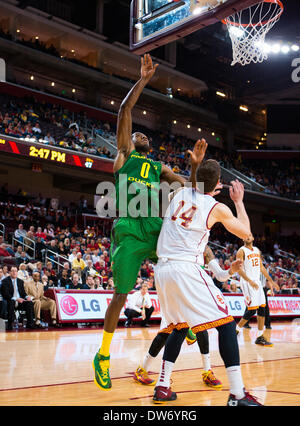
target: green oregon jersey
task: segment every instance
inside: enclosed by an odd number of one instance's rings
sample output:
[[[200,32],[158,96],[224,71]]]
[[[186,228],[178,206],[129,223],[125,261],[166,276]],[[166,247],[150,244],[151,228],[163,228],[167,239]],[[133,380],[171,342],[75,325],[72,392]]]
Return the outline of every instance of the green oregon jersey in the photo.
[[[133,150],[125,163],[118,172],[115,173],[116,201],[116,207],[120,217],[159,217],[159,196],[160,178],[162,166],[160,162],[154,161],[140,154],[135,150]]]

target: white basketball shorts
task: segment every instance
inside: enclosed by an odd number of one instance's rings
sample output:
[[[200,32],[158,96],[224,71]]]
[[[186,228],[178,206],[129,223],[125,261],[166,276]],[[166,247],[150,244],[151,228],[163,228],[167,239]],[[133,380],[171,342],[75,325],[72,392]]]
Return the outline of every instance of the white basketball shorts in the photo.
[[[157,292],[159,298],[163,321],[162,319],[160,332],[171,332],[174,328],[178,329],[190,327],[194,333],[222,325],[229,322],[233,321],[233,317],[228,314],[228,308],[221,292],[215,285],[209,275],[197,264],[183,261],[160,259],[155,268],[155,280]]]
[[[258,309],[258,307],[262,306],[263,308],[266,304],[266,300],[263,288],[260,282],[257,282],[257,283],[259,287],[257,290],[252,287],[247,281],[241,280],[241,286],[243,294],[245,299],[245,303],[248,309],[250,310]]]

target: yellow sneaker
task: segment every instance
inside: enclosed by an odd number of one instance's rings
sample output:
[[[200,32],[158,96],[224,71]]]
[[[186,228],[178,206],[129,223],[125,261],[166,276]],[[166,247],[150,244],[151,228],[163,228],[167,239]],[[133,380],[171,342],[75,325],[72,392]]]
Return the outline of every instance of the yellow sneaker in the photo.
[[[106,357],[97,353],[96,354],[93,361],[93,366],[95,374],[94,381],[96,385],[100,388],[104,390],[110,390],[112,386],[110,377],[109,372],[109,364],[110,356]]]
[[[222,387],[222,385],[221,381],[216,378],[212,370],[207,370],[209,371],[204,371],[202,374],[203,382],[208,386],[218,389]]]
[[[134,373],[134,381],[144,385],[151,386],[155,385],[156,381],[151,379],[145,369],[141,367],[138,367],[136,371]]]

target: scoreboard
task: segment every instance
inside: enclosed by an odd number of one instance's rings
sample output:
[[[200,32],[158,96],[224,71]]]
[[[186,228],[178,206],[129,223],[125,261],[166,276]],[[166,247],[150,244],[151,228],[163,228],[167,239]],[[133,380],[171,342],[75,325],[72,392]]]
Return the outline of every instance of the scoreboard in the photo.
[[[35,143],[5,136],[0,135],[0,153],[4,152],[34,160],[39,160],[52,163],[57,164],[90,169],[94,171],[112,173],[113,171],[113,160],[86,154],[80,152],[69,150],[54,146],[46,145],[42,143]]]

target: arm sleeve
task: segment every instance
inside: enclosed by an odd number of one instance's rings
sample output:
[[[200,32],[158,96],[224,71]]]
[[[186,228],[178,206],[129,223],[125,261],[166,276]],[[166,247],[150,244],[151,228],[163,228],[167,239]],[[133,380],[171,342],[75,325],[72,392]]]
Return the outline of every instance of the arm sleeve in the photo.
[[[213,259],[208,263],[208,267],[209,271],[213,273],[215,277],[218,281],[223,282],[227,281],[230,277],[231,276],[228,269],[227,271],[224,270],[220,267],[218,262],[217,259]]]

